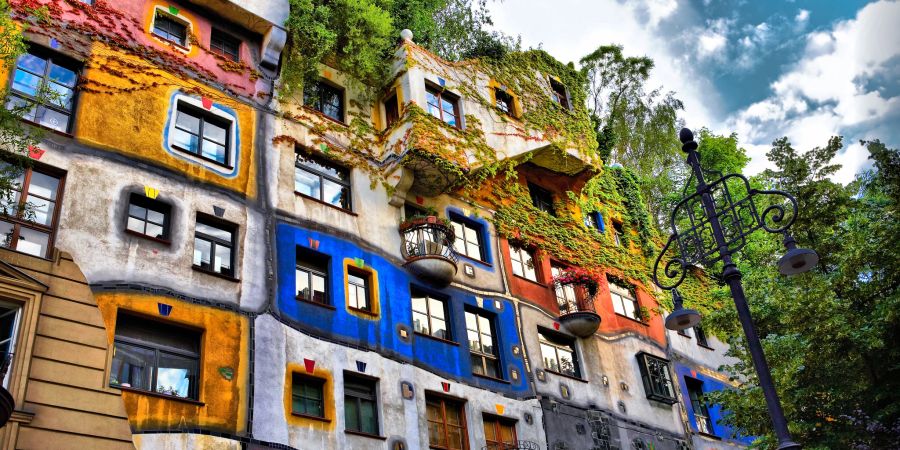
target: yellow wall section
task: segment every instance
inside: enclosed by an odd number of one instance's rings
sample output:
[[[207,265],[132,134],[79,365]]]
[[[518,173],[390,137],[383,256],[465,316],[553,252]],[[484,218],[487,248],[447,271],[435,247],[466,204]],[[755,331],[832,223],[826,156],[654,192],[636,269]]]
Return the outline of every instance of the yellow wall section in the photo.
[[[188,42],[189,50],[183,52],[189,57],[196,57],[199,52],[197,45],[192,45],[192,36],[197,37],[197,31],[196,20],[193,14],[182,10],[178,6],[178,15],[173,15],[170,9],[170,5],[168,2],[154,1],[147,6],[144,22],[144,29],[149,36],[161,43],[167,43],[164,39],[157,37],[152,31],[155,18],[158,10],[167,15],[173,17],[182,22],[187,23],[188,27]]]
[[[105,93],[83,92],[79,94],[73,133],[77,138],[91,145],[138,158],[182,172],[193,178],[243,193],[248,197],[255,197],[255,167],[253,163],[256,117],[254,109],[204,85],[191,81],[182,80],[175,76],[150,68],[128,74],[131,83],[125,82],[120,76],[110,75],[102,69],[86,69],[83,76],[99,83],[104,83],[121,88],[136,86],[134,91],[111,94]],[[234,178],[227,178],[200,164],[188,161],[172,155],[164,148],[163,136],[170,112],[172,94],[178,90],[209,98],[215,103],[233,109],[237,117],[240,146],[237,150],[236,162],[238,170]],[[140,58],[113,50],[103,44],[95,43],[91,53],[101,62],[110,55],[131,61],[139,67],[146,67],[147,63]]]
[[[159,320],[203,329],[200,366],[200,392],[199,399],[204,405],[127,391],[123,391],[122,395],[132,429],[136,430],[177,429],[181,427],[196,426],[236,433],[245,432],[247,413],[247,397],[249,353],[249,322],[247,317],[231,312],[184,302],[165,297],[127,293],[103,293],[95,296],[107,328],[108,338],[111,346],[114,340],[116,316],[119,309],[135,312]],[[158,312],[158,303],[173,305],[169,317],[162,317]],[[218,370],[223,367],[233,368],[233,377],[228,381]]]
[[[289,362],[286,369],[284,387],[285,385],[284,399],[285,417],[288,423],[292,425],[312,428],[325,431],[333,430],[335,426],[335,414],[334,387],[333,376],[330,371],[322,368],[317,364],[321,361],[317,361],[312,374],[307,372],[304,363]],[[320,420],[292,414],[292,379],[294,373],[323,380],[324,382],[323,388],[324,420]]]
[[[355,259],[351,258],[343,258],[343,264],[345,303],[346,311],[350,314],[362,319],[369,320],[380,320],[380,292],[377,271],[366,265],[358,266]],[[350,307],[349,294],[349,268],[352,267],[361,272],[369,274],[369,284],[368,288],[369,300],[371,303],[371,312],[367,312],[356,309]]]

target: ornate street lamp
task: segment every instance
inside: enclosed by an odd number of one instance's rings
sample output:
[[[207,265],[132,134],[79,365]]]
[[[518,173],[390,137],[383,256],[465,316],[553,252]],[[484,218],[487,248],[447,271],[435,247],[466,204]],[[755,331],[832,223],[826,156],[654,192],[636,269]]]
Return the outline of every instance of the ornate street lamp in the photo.
[[[797,200],[783,191],[753,189],[747,179],[738,173],[725,175],[712,182],[706,183],[697,151],[698,145],[689,129],[683,128],[679,135],[696,185],[695,192],[682,199],[673,210],[670,220],[672,234],[655,262],[654,281],[663,290],[672,290],[675,306],[674,310],[665,320],[666,327],[673,330],[682,330],[696,325],[701,319],[697,311],[683,308],[681,296],[676,289],[684,279],[689,269],[701,265],[709,267],[720,260],[723,264],[723,278],[729,286],[746,339],[749,352],[758,376],[779,443],[778,450],[801,449],[800,445],[792,441],[784,414],[758,336],[754,327],[741,281],[741,274],[731,257],[746,244],[746,236],[759,229],[782,234],[787,251],[778,262],[779,273],[791,275],[808,271],[818,263],[818,256],[813,250],[797,248],[795,240],[787,231],[797,217]],[[756,202],[768,195],[775,200],[760,212]],[[659,272],[663,257],[671,250],[673,254],[662,268],[664,279],[660,281]]]

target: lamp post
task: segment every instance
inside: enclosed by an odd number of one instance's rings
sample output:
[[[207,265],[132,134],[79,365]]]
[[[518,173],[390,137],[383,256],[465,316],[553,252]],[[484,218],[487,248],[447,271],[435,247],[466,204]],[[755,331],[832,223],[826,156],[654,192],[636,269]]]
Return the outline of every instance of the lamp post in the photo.
[[[666,317],[665,325],[668,329],[681,330],[692,327],[701,320],[698,311],[683,308],[681,297],[676,288],[684,279],[689,268],[701,265],[710,266],[720,260],[723,264],[722,277],[729,286],[746,339],[748,349],[762,389],[779,443],[778,450],[799,450],[801,445],[792,441],[784,415],[759,338],[754,327],[741,281],[741,273],[731,257],[746,244],[746,236],[759,229],[782,234],[787,251],[778,262],[779,273],[791,275],[808,271],[818,263],[818,255],[812,250],[796,248],[796,242],[787,230],[795,220],[797,213],[797,202],[791,195],[781,191],[752,189],[747,179],[739,174],[727,174],[711,182],[706,182],[697,151],[698,146],[690,129],[684,128],[678,134],[696,185],[694,192],[688,195],[677,204],[670,217],[672,233],[657,259],[654,268],[654,281],[661,289],[673,291],[674,311]],[[760,211],[755,201],[766,195],[779,199]],[[660,279],[659,272],[662,259],[670,250],[674,253],[662,267],[664,278]]]

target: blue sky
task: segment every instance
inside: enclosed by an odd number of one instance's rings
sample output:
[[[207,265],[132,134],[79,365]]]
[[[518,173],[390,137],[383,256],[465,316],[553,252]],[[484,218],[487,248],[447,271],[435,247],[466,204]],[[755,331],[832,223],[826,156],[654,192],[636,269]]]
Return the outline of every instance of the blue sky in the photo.
[[[719,133],[737,132],[741,143],[752,158],[746,172],[756,173],[771,165],[764,157],[774,139],[786,135],[801,152],[826,143],[829,135],[844,135],[845,148],[836,161],[844,166],[835,178],[846,183],[871,164],[858,140],[879,138],[893,148],[900,147],[900,1],[811,0],[779,1],[669,0],[506,0],[490,4],[495,27],[511,35],[521,35],[524,46],[542,47],[564,62],[576,61],[600,45],[612,43],[624,45],[626,54],[650,56],[657,63],[648,87],[674,91],[686,105],[682,117],[686,125],[694,129],[705,126]]]

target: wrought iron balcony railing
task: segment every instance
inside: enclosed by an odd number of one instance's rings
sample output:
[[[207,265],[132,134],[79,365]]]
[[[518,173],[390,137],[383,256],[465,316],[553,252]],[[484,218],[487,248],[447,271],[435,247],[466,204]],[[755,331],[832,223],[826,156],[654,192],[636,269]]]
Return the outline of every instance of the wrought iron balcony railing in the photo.
[[[420,277],[440,286],[448,285],[456,275],[458,258],[453,247],[455,236],[454,232],[443,219],[433,216],[409,219],[401,223],[399,229],[402,239],[401,255],[408,262],[404,265]]]

